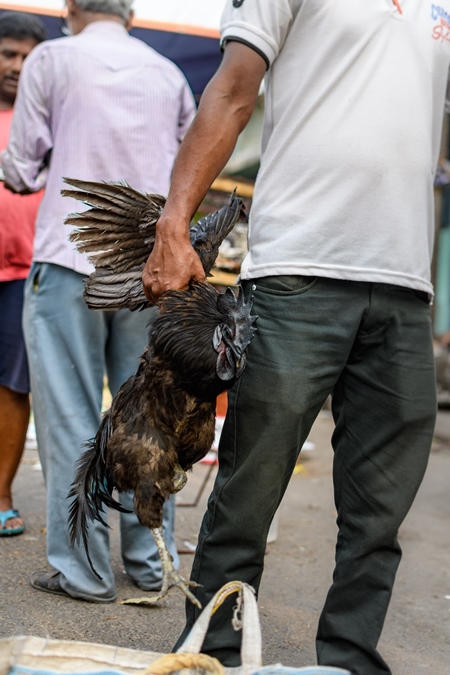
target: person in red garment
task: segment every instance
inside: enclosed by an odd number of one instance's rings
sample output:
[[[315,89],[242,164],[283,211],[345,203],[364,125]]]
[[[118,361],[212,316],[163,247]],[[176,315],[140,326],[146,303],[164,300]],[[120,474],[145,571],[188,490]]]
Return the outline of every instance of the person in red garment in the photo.
[[[0,536],[21,534],[24,530],[24,521],[13,506],[12,485],[23,451],[30,414],[28,367],[21,325],[24,285],[31,263],[35,220],[42,193],[22,196],[13,194],[0,182],[0,313],[1,317],[0,328]],[[0,15],[0,151],[7,146],[20,73],[25,59],[33,48],[47,37],[45,25],[35,16],[18,12],[6,12]]]

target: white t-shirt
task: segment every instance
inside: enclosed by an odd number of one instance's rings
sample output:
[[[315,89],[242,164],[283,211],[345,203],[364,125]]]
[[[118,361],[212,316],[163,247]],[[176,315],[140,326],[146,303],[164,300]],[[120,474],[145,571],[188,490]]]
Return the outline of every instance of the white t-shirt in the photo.
[[[425,0],[400,0],[401,14],[392,0],[228,0],[222,18],[222,43],[233,38],[248,44],[263,56],[270,67],[267,74],[262,156],[250,217],[249,252],[242,265],[241,278],[246,279],[271,275],[294,274],[397,284],[432,293],[430,270],[434,233],[433,180],[438,158],[450,56],[450,0],[439,0],[437,5]]]

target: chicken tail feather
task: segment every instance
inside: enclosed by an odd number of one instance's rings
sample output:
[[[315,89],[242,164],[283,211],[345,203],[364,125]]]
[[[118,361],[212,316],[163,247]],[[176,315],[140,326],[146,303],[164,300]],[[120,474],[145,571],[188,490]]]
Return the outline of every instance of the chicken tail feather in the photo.
[[[82,542],[91,568],[97,578],[102,579],[95,569],[89,553],[88,540],[88,522],[97,520],[105,526],[109,527],[103,516],[105,506],[124,512],[130,512],[111,496],[115,486],[114,481],[107,468],[105,458],[108,439],[111,435],[110,414],[106,413],[103,418],[96,437],[86,443],[87,450],[81,455],[76,465],[76,475],[67,498],[75,497],[69,508],[69,517],[68,521],[71,546],[78,545]]]

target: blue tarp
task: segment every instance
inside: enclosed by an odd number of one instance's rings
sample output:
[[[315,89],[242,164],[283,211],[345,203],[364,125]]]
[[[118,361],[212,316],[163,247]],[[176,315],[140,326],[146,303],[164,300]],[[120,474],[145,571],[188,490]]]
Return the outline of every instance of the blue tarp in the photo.
[[[198,101],[207,83],[217,69],[221,59],[219,39],[175,32],[137,27],[132,29],[132,35],[144,41],[160,53],[175,62],[185,75]],[[35,14],[39,16],[47,26],[50,38],[61,37],[60,26],[60,19],[54,16],[42,15],[36,10]],[[0,15],[4,11],[0,4]],[[19,12],[21,7],[16,7]]]

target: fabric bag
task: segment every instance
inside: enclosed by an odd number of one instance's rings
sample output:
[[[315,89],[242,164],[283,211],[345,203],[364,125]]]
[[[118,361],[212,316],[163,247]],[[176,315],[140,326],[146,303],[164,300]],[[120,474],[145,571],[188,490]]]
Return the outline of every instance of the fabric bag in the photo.
[[[0,639],[0,675],[165,675],[180,671],[180,675],[202,675],[209,673],[216,675],[351,675],[349,671],[330,667],[314,666],[296,669],[278,664],[263,667],[260,622],[254,589],[246,584],[237,581],[228,583],[220,589],[203,610],[185,641],[175,654],[165,654],[76,641],[67,641],[25,636]],[[220,607],[226,598],[236,592],[238,596],[232,621],[234,629],[242,631],[241,654],[241,666],[230,668],[222,666],[218,660],[201,653],[202,645],[208,630],[211,617]]]
[[[262,645],[259,615],[254,590],[251,586],[241,582],[230,582],[221,588],[202,612],[184,643],[179,648],[179,652],[199,654],[208,629],[211,617],[230,594],[238,592],[238,598],[232,622],[234,630],[242,630],[241,655],[241,666],[232,668],[224,667],[225,675],[352,675],[349,671],[338,668],[322,666],[314,666],[302,668],[292,668],[278,664],[262,667]]]

